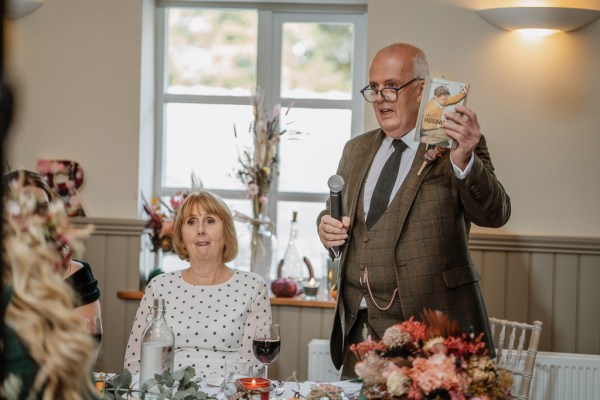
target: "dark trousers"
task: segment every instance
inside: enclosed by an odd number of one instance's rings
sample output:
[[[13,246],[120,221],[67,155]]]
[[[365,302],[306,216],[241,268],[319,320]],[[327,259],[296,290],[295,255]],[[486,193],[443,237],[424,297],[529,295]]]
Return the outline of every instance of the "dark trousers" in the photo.
[[[378,336],[368,324],[368,314],[367,309],[360,309],[356,319],[347,336],[347,341],[345,344],[346,349],[343,362],[341,377],[342,380],[346,380],[356,378],[357,376],[354,369],[355,365],[358,360],[353,352],[349,350],[350,345],[359,343],[365,340],[364,333],[364,328],[366,325],[369,336],[370,334],[373,340],[379,340]]]

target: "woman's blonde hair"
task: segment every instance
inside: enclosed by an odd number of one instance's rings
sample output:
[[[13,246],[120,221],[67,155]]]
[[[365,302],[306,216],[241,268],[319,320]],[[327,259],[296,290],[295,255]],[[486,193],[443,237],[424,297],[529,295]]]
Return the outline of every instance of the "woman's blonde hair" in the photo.
[[[237,236],[233,217],[229,208],[221,198],[215,194],[202,190],[188,195],[178,212],[175,220],[173,232],[173,247],[180,258],[189,261],[189,254],[184,245],[182,237],[182,227],[185,220],[189,217],[196,207],[202,208],[206,213],[214,215],[222,220],[224,225],[224,237],[223,262],[228,262],[234,260],[238,252],[238,247]]]
[[[36,215],[35,200],[31,194],[11,185],[12,196],[7,196],[4,213],[3,234],[3,261],[6,266],[3,286],[13,285],[13,294],[4,318],[5,325],[11,328],[26,347],[39,368],[33,386],[20,389],[29,391],[29,399],[41,394],[44,400],[55,399],[74,399],[89,398],[95,389],[91,381],[91,375],[96,345],[90,335],[85,332],[79,317],[74,308],[75,293],[63,280],[60,256],[52,236],[48,236],[48,220],[61,225],[60,233],[67,235],[74,234],[64,222],[68,220],[62,203],[51,203],[47,216]]]

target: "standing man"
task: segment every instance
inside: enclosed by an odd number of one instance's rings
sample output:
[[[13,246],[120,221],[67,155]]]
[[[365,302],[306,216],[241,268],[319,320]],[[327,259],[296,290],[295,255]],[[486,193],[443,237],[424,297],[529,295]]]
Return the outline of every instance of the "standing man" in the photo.
[[[337,369],[343,364],[342,379],[354,377],[355,356],[348,350],[350,345],[362,341],[365,328],[375,341],[382,337],[385,329],[412,316],[418,319],[425,308],[443,311],[467,332],[472,326],[476,334],[483,332],[486,338],[490,338],[487,314],[479,286],[480,277],[472,262],[468,247],[468,237],[471,223],[487,227],[500,227],[506,223],[510,215],[510,200],[497,178],[475,113],[467,107],[456,106],[457,113],[446,112],[447,119],[442,126],[455,142],[455,147],[430,163],[418,174],[425,159],[426,145],[414,141],[414,133],[425,77],[430,73],[425,54],[413,45],[398,43],[383,48],[373,57],[369,70],[369,83],[361,92],[366,100],[372,104],[380,128],[363,134],[346,143],[337,173],[345,180],[342,222],[330,217],[329,202],[317,221],[320,240],[327,247],[342,246],[337,304],[331,339],[331,357]],[[488,348],[493,356],[494,350],[488,341]]]

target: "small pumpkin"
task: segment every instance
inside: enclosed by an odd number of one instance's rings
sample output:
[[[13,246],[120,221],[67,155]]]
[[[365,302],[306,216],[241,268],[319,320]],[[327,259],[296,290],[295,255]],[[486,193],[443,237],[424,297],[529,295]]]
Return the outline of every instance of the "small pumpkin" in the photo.
[[[297,285],[295,281],[291,279],[280,277],[276,279],[271,283],[271,289],[273,293],[276,297],[294,297],[297,293],[298,289]]]
[[[337,298],[337,288],[335,284],[333,285],[332,286],[330,292],[332,299],[336,300]]]

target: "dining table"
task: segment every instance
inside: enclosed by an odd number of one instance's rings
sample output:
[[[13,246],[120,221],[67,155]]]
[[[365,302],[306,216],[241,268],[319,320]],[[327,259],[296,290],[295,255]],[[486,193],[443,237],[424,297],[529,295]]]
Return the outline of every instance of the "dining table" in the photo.
[[[269,400],[279,400],[299,398],[302,399],[308,398],[312,388],[316,386],[325,389],[330,385],[341,388],[340,399],[345,400],[349,400],[358,399],[362,386],[362,382],[355,380],[348,380],[332,382],[297,381],[290,377],[289,379],[284,381],[276,380],[271,380],[271,390],[269,393]],[[217,377],[208,378],[199,378],[195,380],[198,385],[200,391],[204,392],[220,400],[225,400],[234,393],[227,393],[220,381],[224,380]],[[139,382],[139,374],[134,373],[132,376],[132,387],[137,389]]]

